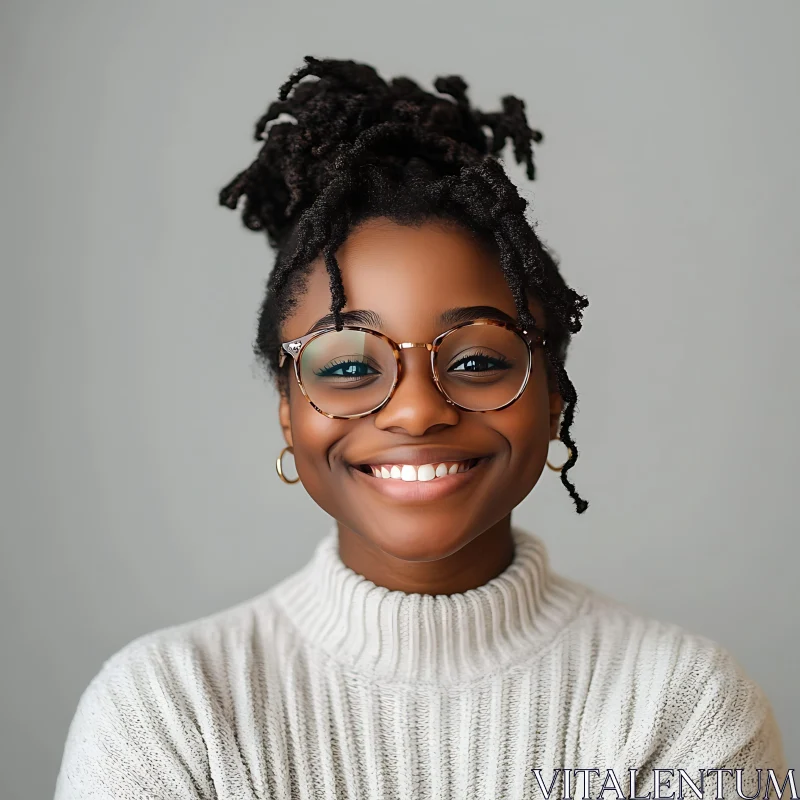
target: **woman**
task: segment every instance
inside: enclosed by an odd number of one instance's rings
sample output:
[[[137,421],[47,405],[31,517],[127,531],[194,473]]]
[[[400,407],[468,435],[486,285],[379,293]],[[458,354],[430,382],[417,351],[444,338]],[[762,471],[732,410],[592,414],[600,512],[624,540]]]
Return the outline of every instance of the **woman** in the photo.
[[[262,305],[255,349],[280,391],[279,417],[286,445],[276,464],[286,484],[298,482],[335,521],[305,567],[250,601],[206,618],[140,637],[109,659],[84,693],[68,736],[56,796],[66,798],[479,798],[578,797],[618,783],[619,796],[654,792],[654,767],[682,769],[697,783],[703,769],[743,769],[743,792],[764,794],[770,767],[782,782],[787,770],[779,732],[768,699],[725,649],[711,640],[635,614],[617,602],[552,571],[542,539],[511,524],[512,511],[531,491],[548,465],[557,470],[579,514],[588,507],[568,476],[579,455],[570,431],[577,394],[563,365],[569,340],[579,329],[587,300],[567,286],[525,217],[526,204],[496,159],[510,138],[515,157],[533,178],[532,146],[542,135],[528,126],[523,101],[504,96],[501,111],[486,114],[471,106],[461,77],[438,78],[432,94],[405,77],[386,82],[368,65],[307,57],[255,128],[262,145],[257,159],[220,193],[221,204],[241,211],[247,228],[265,232],[278,257]],[[719,774],[726,797],[734,792],[734,777],[712,772],[705,777],[705,791],[715,792]],[[568,456],[562,465],[547,463],[549,442],[560,437]],[[679,788],[662,772],[659,790],[668,796]],[[298,478],[283,471],[291,453]]]

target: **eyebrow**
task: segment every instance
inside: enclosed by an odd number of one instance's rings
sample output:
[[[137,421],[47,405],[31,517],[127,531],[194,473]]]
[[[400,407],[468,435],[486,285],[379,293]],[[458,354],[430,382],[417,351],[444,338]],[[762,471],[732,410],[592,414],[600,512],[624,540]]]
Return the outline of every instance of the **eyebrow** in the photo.
[[[517,320],[496,307],[488,306],[470,306],[468,307],[453,307],[442,312],[437,319],[438,324],[445,326],[453,326],[470,320],[487,318],[516,324]],[[357,325],[379,329],[383,327],[383,320],[379,314],[371,310],[358,309],[340,313],[344,325]],[[327,314],[318,320],[306,333],[310,333],[319,329],[334,326],[334,314]]]

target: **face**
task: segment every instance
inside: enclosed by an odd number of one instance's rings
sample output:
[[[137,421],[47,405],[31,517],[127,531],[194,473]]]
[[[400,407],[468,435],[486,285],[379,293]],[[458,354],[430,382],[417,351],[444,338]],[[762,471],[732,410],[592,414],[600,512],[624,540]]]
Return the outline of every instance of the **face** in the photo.
[[[359,419],[343,420],[326,418],[305,399],[292,371],[287,395],[280,399],[280,419],[286,443],[293,447],[297,474],[314,501],[340,524],[388,554],[407,561],[433,561],[452,554],[505,517],[529,494],[543,472],[550,439],[555,438],[563,402],[547,374],[544,351],[534,347],[531,376],[521,396],[507,408],[481,413],[462,410],[446,401],[433,382],[429,352],[424,348],[401,349],[402,374],[391,400],[378,412]],[[489,306],[517,320],[515,303],[496,256],[462,230],[433,221],[410,228],[383,218],[370,220],[355,229],[337,253],[347,302],[343,311],[368,310],[380,316],[382,326],[374,328],[397,342],[430,342],[450,326],[437,322],[442,312],[458,307]],[[283,341],[301,337],[330,312],[331,297],[328,274],[321,259],[313,264],[304,289],[281,331]],[[419,483],[375,476],[361,471],[360,464],[418,464],[462,461],[473,458],[482,459],[466,472]],[[544,317],[541,306],[531,297],[528,306],[541,328]]]

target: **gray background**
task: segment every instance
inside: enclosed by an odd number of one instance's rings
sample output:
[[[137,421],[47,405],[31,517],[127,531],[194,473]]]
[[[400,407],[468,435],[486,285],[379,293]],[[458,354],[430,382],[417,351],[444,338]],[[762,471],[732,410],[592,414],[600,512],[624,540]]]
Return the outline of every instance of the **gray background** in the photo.
[[[426,2],[384,6],[371,2],[6,2],[0,22],[2,100],[2,479],[0,796],[5,800],[51,796],[67,728],[82,691],[105,658],[139,634],[208,614],[260,592],[305,562],[330,521],[301,488],[282,485],[273,469],[281,440],[273,391],[255,369],[249,346],[271,256],[263,237],[242,230],[237,215],[216,206],[216,191],[256,155],[250,128],[304,54],[368,60],[386,77],[405,73],[429,86],[438,74],[461,73],[476,104],[493,110],[508,91],[526,99],[531,122],[547,135],[538,153],[539,180],[526,186],[543,237],[559,252],[567,279],[592,300],[568,362],[581,399],[574,431],[583,452],[573,477],[592,507],[579,517],[554,473],[548,471],[514,518],[547,540],[555,568],[635,607],[722,642],[766,691],[776,709],[791,766],[800,767],[797,475],[800,204],[799,5],[793,2],[503,3]]]

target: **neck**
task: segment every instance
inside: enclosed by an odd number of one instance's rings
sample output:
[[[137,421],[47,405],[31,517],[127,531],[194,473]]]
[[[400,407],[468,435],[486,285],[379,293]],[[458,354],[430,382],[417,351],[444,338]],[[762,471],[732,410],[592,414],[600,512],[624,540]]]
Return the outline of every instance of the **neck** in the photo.
[[[585,594],[581,587],[551,571],[543,540],[512,525],[514,557],[506,569],[480,586],[451,594],[407,592],[378,585],[345,564],[339,556],[339,527],[332,524],[307,565],[274,587],[268,595],[310,649],[367,678],[401,682],[455,684],[483,677],[529,659],[542,651],[579,612]]]
[[[439,595],[451,595],[482,586],[500,574],[511,564],[514,554],[514,540],[511,530],[510,514],[455,552],[435,560],[410,561],[390,555],[373,543],[341,523],[337,523],[338,545],[341,560],[349,568],[379,586],[408,593]]]

